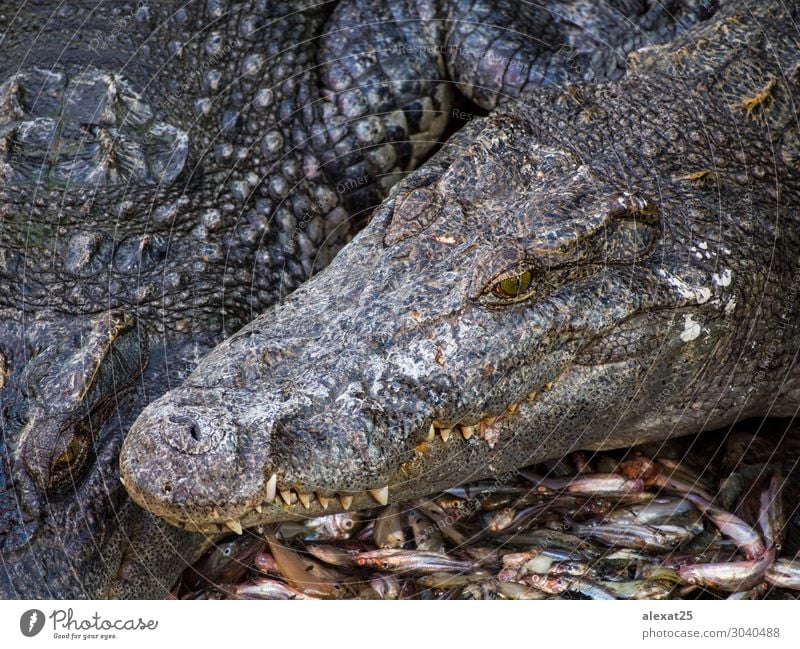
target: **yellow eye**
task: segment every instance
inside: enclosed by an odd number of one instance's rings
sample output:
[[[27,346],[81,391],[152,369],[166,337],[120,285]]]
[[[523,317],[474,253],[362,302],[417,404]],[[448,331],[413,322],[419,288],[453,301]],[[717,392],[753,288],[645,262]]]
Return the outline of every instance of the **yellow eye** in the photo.
[[[68,467],[80,456],[83,445],[82,436],[74,435],[66,449],[59,457],[54,460],[54,469],[63,469]]]
[[[51,462],[47,482],[47,492],[54,493],[61,490],[65,485],[72,484],[81,476],[86,465],[91,445],[91,436],[82,426],[78,426],[71,438],[67,446],[61,454]]]
[[[498,282],[495,287],[495,291],[499,296],[509,298],[516,298],[526,293],[531,285],[533,277],[531,270],[526,270],[518,275],[509,277]]]

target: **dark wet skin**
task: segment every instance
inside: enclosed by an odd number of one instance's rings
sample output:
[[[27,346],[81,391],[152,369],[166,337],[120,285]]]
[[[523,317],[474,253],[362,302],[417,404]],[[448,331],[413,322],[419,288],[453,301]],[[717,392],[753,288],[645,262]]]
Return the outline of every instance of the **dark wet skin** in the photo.
[[[455,87],[486,109],[538,86],[596,77],[618,78],[625,70],[624,54],[643,44],[662,41],[709,15],[714,3],[687,1],[669,7],[627,1],[596,10],[588,3],[566,3],[575,14],[563,18],[564,3],[521,17],[504,2],[244,2],[206,1],[187,4],[72,2],[56,6],[0,6],[8,22],[0,50],[0,507],[0,595],[4,597],[161,597],[204,539],[178,531],[129,501],[120,485],[117,459],[122,439],[144,406],[183,381],[204,354],[325,265],[401,178],[423,161],[446,126]],[[505,65],[501,48],[515,45],[494,37],[520,20],[518,35],[536,29],[547,37],[525,41],[513,75],[495,84],[490,77]],[[476,55],[499,45],[498,56],[477,62]]]
[[[791,416],[800,404],[800,375],[794,363],[800,342],[796,255],[800,238],[800,131],[793,101],[799,94],[797,10],[778,3],[732,3],[715,18],[671,44],[634,54],[632,71],[619,82],[536,92],[465,127],[429,162],[398,185],[367,227],[326,270],[207,355],[182,386],[148,406],[134,425],[122,451],[122,476],[134,500],[177,526],[210,531],[403,500],[486,476],[500,477],[514,469],[576,449],[614,448],[715,428],[749,416]]]

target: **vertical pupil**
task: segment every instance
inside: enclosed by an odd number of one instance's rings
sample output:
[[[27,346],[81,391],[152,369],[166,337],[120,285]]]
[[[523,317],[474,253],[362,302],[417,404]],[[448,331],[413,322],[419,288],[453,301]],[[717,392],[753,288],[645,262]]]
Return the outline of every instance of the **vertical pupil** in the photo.
[[[77,435],[74,435],[69,444],[63,453],[57,458],[56,463],[57,465],[62,466],[71,464],[77,456],[80,449],[80,441]]]

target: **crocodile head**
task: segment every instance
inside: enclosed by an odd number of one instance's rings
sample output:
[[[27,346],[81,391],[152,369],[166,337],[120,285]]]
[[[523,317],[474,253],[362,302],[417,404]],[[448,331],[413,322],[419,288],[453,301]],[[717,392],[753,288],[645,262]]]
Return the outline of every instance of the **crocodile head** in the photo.
[[[741,152],[739,142],[764,142],[761,126],[728,100],[697,93],[691,80],[632,77],[617,84],[543,93],[528,105],[503,110],[464,128],[428,163],[398,186],[363,232],[318,276],[214,350],[180,387],[148,406],[134,425],[122,448],[122,477],[134,500],[178,526],[211,531],[329,510],[411,498],[477,478],[493,476],[576,449],[614,448],[716,427],[780,404],[794,336],[774,336],[777,318],[763,318],[753,334],[757,300],[772,314],[776,294],[791,285],[793,195],[778,198],[773,188],[790,172],[778,165],[768,174],[769,145]],[[767,345],[775,345],[772,373],[752,382]],[[787,226],[771,228],[769,213]]]
[[[180,567],[179,553],[190,555],[200,539],[176,532],[130,502],[119,481],[118,458],[122,437],[153,391],[167,389],[167,374],[164,369],[163,335],[154,325],[146,300],[153,292],[147,280],[163,270],[164,240],[144,223],[121,218],[114,224],[113,215],[130,216],[132,202],[119,196],[148,196],[156,212],[185,164],[188,148],[186,132],[157,120],[151,107],[129,79],[117,72],[84,64],[79,68],[34,65],[16,71],[0,87],[0,364],[0,597],[58,598],[158,596],[168,591]]]
[[[119,480],[117,455],[122,437],[143,406],[183,380],[197,359],[308,276],[346,241],[399,175],[418,164],[446,125],[451,93],[441,54],[426,45],[444,34],[441,22],[431,30],[414,28],[413,16],[432,8],[361,3],[208,1],[176,7],[169,3],[69,3],[54,10],[44,2],[16,13],[0,49],[0,356],[3,375],[0,399],[0,597],[156,596],[165,592],[199,538],[158,522],[126,499]],[[407,64],[399,58],[394,43],[425,43]],[[355,78],[370,91],[349,91]]]
[[[153,584],[155,575],[168,575],[175,571],[159,564],[170,559],[177,548],[191,552],[184,535],[178,535],[129,501],[121,486],[116,468],[122,437],[134,411],[138,381],[149,360],[147,337],[132,317],[118,310],[74,320],[50,317],[45,312],[24,327],[7,320],[0,327],[0,429],[2,433],[0,451],[0,552],[4,561],[0,576],[0,592],[6,597],[80,597],[127,596],[168,591],[170,583]],[[172,550],[160,554],[149,538],[159,538]]]

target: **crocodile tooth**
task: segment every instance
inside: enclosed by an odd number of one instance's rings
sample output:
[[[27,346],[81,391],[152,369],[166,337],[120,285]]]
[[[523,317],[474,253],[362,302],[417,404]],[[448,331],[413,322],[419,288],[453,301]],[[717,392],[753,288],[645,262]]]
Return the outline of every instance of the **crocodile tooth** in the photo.
[[[536,400],[538,395],[536,391],[533,391],[527,395],[527,400],[530,401],[534,401]]]
[[[353,502],[353,496],[344,496],[340,494],[338,496],[340,502],[343,509],[348,510]]]
[[[261,504],[257,504],[254,509],[258,514],[262,513],[263,509]]]
[[[427,435],[424,441],[429,442],[433,441],[435,437],[436,433],[436,429],[434,425],[432,424],[431,424]]]
[[[287,505],[291,505],[291,490],[280,490],[279,493],[282,499],[285,503]]]
[[[480,420],[479,427],[479,433],[481,437],[483,437],[487,429],[491,427],[497,419],[494,417],[487,417]]]
[[[237,521],[229,520],[224,523],[230,530],[238,535],[242,535],[243,529],[241,523]]]
[[[276,497],[277,481],[277,474],[273,473],[266,485],[266,501],[270,502],[274,501]]]
[[[439,432],[443,441],[446,442],[450,439],[452,430],[448,428],[440,428]]]
[[[519,403],[512,403],[507,409],[508,413],[512,415],[514,415],[517,411],[519,407]]]
[[[473,435],[475,431],[474,426],[463,425],[459,428],[461,429],[461,433],[465,439],[470,439]]]
[[[211,509],[210,516],[213,519],[217,519],[219,518],[219,514],[216,509],[212,510]]]
[[[305,509],[309,509],[311,504],[310,495],[306,493],[303,493],[297,490],[297,496],[298,500],[302,503]]]
[[[545,383],[542,387],[543,390],[546,391],[550,391],[553,387],[554,384],[551,382],[547,383]]]
[[[317,498],[319,502],[323,509],[323,510],[327,510],[330,502],[329,498],[320,494],[317,494]]]
[[[388,504],[389,490],[388,485],[380,489],[369,490],[370,495],[380,504],[384,506]]]

